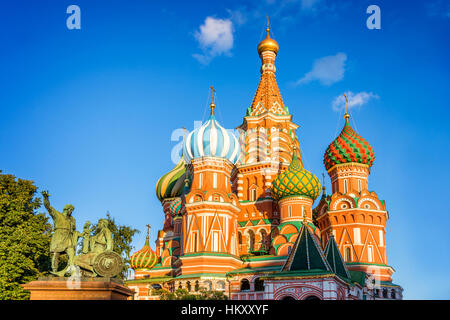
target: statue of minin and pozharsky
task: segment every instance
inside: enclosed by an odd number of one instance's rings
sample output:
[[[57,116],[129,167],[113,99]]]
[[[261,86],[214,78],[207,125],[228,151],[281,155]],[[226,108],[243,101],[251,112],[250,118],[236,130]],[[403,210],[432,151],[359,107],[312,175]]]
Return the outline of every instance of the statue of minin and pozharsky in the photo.
[[[71,215],[74,209],[73,205],[69,204],[65,206],[62,212],[57,211],[50,204],[48,191],[43,191],[44,205],[53,220],[54,228],[54,232],[51,238],[50,249],[52,274],[56,276],[63,277],[67,274],[78,268],[83,276],[94,277],[114,277],[122,271],[123,267],[123,259],[119,254],[113,251],[113,240],[112,233],[108,227],[108,221],[105,219],[99,219],[97,226],[97,232],[93,233],[95,230],[87,220],[81,233],[76,230],[75,218]],[[63,270],[58,271],[59,257],[63,254],[67,254],[67,264]],[[77,255],[77,247],[79,238],[83,238],[81,245],[81,253]]]

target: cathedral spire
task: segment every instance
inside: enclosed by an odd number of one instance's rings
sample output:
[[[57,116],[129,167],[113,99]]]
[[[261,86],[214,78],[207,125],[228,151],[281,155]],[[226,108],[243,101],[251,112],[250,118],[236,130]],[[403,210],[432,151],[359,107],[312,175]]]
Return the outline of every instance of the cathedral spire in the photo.
[[[266,38],[259,43],[257,49],[259,55],[261,59],[262,65],[260,70],[261,74],[261,78],[248,115],[253,116],[257,116],[265,113],[270,112],[276,115],[288,115],[288,111],[283,102],[275,77],[276,70],[275,63],[275,59],[279,49],[278,43],[270,37],[270,32],[269,21],[267,17]]]

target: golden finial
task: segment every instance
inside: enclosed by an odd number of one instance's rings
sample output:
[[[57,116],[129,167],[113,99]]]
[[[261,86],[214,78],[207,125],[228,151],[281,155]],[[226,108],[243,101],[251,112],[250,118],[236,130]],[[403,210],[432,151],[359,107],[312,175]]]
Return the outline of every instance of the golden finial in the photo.
[[[213,86],[210,86],[212,99],[210,106],[211,111],[211,115],[214,115],[214,110],[216,106],[214,102],[214,98],[215,98],[216,91]]]
[[[278,53],[279,47],[276,41],[270,38],[270,23],[268,15],[266,16],[267,20],[267,25],[266,30],[267,34],[265,39],[259,43],[257,50],[260,55],[263,51],[271,51],[275,53],[276,54]]]
[[[348,105],[347,107],[348,101],[347,96],[344,92],[345,104],[345,113],[344,117],[348,122],[349,117],[350,117],[347,111],[348,109]]]

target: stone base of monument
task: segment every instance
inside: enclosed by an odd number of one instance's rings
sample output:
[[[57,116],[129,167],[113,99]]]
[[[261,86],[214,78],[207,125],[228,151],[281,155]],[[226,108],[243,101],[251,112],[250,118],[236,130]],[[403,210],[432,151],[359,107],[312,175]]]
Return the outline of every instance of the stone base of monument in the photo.
[[[81,278],[77,280],[66,277],[45,277],[22,285],[24,289],[30,291],[30,300],[126,300],[134,295],[134,291],[125,286],[120,279],[110,278]]]

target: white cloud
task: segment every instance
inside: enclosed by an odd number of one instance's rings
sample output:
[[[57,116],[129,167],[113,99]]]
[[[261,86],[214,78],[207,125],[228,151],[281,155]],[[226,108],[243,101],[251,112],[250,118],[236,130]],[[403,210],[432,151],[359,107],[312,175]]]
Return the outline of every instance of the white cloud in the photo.
[[[233,22],[229,19],[218,19],[211,17],[207,17],[203,25],[200,26],[200,30],[195,32],[194,36],[198,42],[200,47],[203,52],[202,54],[193,54],[193,57],[203,64],[207,64],[215,57],[222,54],[229,55],[230,51],[233,47],[234,38],[233,37]]]
[[[369,102],[369,100],[373,99],[377,99],[380,97],[379,96],[371,92],[362,92],[356,93],[356,94],[350,91],[345,92],[348,102],[348,109],[351,109],[355,107],[360,107],[365,104]],[[339,95],[334,99],[332,103],[332,107],[334,111],[338,111],[344,108],[345,106],[345,99],[343,95]]]
[[[316,80],[323,84],[328,86],[343,79],[345,70],[345,62],[348,56],[344,53],[337,53],[336,55],[323,57],[319,59],[315,60],[311,71],[305,74],[303,78],[299,79],[296,83],[296,85],[299,85],[311,82]]]
[[[301,0],[301,5],[302,9],[313,9],[315,6],[317,4],[321,1],[319,0]]]
[[[239,9],[233,10],[227,9],[227,11],[230,16],[230,18],[229,18],[235,25],[239,26],[245,24],[247,21],[247,16],[243,9]]]

